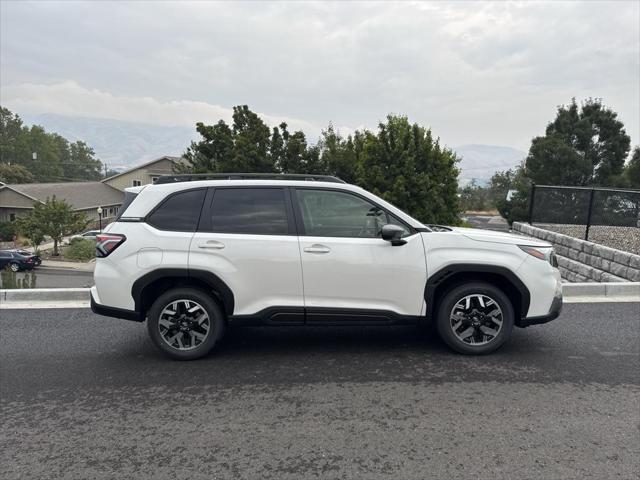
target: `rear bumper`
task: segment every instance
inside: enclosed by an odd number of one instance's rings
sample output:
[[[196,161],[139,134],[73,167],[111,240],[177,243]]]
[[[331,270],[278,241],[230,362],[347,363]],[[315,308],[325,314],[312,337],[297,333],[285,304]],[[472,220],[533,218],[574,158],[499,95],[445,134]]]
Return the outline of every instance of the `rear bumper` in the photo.
[[[96,301],[93,294],[93,287],[90,294],[91,300],[91,310],[95,313],[99,315],[129,320],[133,321],[142,322],[146,319],[144,317],[140,312],[118,308],[105,306],[98,303]]]
[[[528,317],[521,320],[518,326],[525,327],[532,325],[541,324],[549,322],[555,319],[560,315],[563,305],[563,301],[562,292],[560,291],[555,295],[551,305],[549,313],[545,315],[532,317]]]

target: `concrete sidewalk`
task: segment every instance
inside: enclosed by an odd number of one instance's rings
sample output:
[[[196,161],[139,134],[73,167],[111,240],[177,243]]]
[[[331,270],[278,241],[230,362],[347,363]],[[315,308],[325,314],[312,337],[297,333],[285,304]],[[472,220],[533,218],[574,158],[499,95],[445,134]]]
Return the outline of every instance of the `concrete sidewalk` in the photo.
[[[93,259],[88,262],[75,262],[67,261],[47,260],[43,260],[41,265],[37,268],[41,268],[68,269],[75,270],[87,272],[93,272],[95,267],[95,259]]]
[[[86,308],[90,306],[89,288],[46,288],[42,289],[18,289],[0,290],[0,309],[51,308]],[[564,303],[573,303],[640,302],[640,282],[627,282],[625,283],[597,283],[563,284]]]

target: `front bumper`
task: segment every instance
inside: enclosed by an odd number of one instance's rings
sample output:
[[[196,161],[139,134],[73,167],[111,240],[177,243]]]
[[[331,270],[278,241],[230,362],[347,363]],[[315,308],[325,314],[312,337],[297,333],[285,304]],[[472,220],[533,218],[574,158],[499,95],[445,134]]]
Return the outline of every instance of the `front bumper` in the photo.
[[[98,304],[94,298],[93,292],[92,290],[90,294],[91,300],[91,310],[95,313],[99,315],[123,319],[140,322],[144,322],[145,318],[140,312],[118,308],[105,306],[105,305]]]
[[[548,314],[540,316],[530,317],[525,318],[521,319],[518,326],[525,327],[532,325],[541,324],[549,322],[557,318],[560,314],[562,309],[563,303],[562,291],[560,289],[554,297]]]

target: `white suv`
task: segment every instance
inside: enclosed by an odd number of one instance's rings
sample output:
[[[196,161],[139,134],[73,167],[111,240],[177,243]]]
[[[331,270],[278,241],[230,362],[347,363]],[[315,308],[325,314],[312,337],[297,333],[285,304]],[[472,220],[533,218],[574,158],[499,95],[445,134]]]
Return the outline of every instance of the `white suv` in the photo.
[[[383,325],[426,322],[433,319],[443,340],[453,349],[464,354],[486,354],[496,349],[509,338],[513,326],[523,327],[550,321],[558,316],[562,305],[561,280],[551,245],[527,237],[481,230],[424,225],[375,195],[333,177],[301,175],[217,174],[213,175],[181,175],[161,177],[155,185],[128,188],[119,217],[98,236],[95,285],[91,290],[92,310],[98,314],[143,322],[145,318],[152,341],[164,352],[177,359],[195,359],[207,354],[220,340],[227,324],[312,325]]]

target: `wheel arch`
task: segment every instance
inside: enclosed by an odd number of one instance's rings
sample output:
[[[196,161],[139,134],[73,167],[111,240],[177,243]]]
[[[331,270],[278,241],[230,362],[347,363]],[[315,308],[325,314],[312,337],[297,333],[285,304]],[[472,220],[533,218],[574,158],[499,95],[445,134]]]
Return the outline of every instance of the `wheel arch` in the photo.
[[[514,308],[516,326],[521,324],[521,319],[525,318],[529,309],[530,301],[530,293],[528,289],[514,272],[505,267],[488,265],[464,264],[452,264],[442,268],[428,278],[424,295],[427,308],[427,319],[433,319],[439,306],[440,301],[448,291],[459,285],[475,281],[480,281],[492,284],[501,289],[510,299]]]
[[[144,315],[151,305],[154,299],[164,292],[172,288],[183,287],[194,287],[212,293],[222,308],[227,317],[233,314],[235,301],[233,293],[225,282],[212,272],[194,269],[166,268],[160,268],[152,271],[137,279],[132,286],[131,293],[135,303],[135,310]]]

